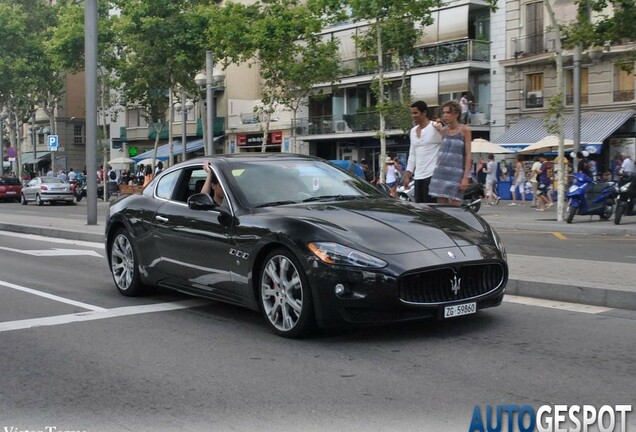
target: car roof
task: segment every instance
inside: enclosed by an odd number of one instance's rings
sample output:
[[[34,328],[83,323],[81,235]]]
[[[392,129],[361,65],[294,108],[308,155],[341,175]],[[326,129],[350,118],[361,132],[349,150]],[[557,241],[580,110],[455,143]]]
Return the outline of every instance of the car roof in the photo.
[[[228,163],[239,161],[243,162],[250,161],[256,161],[265,159],[270,160],[315,160],[327,162],[326,160],[313,156],[291,153],[259,153],[249,152],[247,153],[221,154],[205,157],[190,159],[185,162],[191,164],[202,163],[207,160],[215,161],[224,161]]]

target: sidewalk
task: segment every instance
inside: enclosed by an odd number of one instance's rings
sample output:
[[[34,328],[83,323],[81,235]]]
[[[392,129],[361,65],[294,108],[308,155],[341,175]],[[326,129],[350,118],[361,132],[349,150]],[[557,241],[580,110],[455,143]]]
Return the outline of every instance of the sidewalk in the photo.
[[[573,259],[508,254],[510,274],[507,290],[508,294],[615,308],[636,310],[636,287],[634,281],[634,264],[603,262],[603,273],[598,270],[598,264],[593,261]],[[528,206],[509,206],[510,201],[503,201],[497,206],[482,206],[478,214],[497,229],[573,234],[605,235],[616,237],[636,237],[636,217],[625,217],[621,225],[614,225],[613,221],[600,221],[599,216],[575,216],[573,223],[557,222],[556,205],[546,212],[538,212]],[[84,219],[65,219],[48,216],[43,212],[36,216],[23,214],[3,214],[0,223],[0,230],[102,243],[104,238],[105,215],[108,204],[98,200],[97,225],[86,225],[86,202],[77,203],[77,215],[84,215]],[[554,274],[555,265],[559,268],[558,279],[537,276]]]

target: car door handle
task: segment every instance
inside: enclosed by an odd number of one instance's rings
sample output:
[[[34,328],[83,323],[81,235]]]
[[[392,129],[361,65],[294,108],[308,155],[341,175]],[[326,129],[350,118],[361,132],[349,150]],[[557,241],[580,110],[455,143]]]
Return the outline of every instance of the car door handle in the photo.
[[[165,223],[169,221],[169,219],[162,216],[157,215],[156,214],[155,219],[159,222]]]

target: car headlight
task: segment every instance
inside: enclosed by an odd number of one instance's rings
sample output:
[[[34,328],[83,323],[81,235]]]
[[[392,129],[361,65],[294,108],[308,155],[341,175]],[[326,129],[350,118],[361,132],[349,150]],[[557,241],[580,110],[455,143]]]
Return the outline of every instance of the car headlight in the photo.
[[[497,231],[492,230],[492,236],[494,243],[497,248],[501,253],[504,260],[507,260],[507,253],[505,249],[505,247],[501,239],[497,233],[495,232]]]
[[[629,182],[624,185],[620,187],[620,192],[627,192],[628,190],[631,186],[631,182]]]
[[[336,243],[328,242],[312,242],[307,244],[308,248],[323,262],[327,264],[344,265],[349,265],[359,267],[382,268],[388,264],[384,261],[365,253]]]
[[[571,193],[574,192],[580,188],[577,186],[571,185],[573,186],[570,186],[568,191]]]

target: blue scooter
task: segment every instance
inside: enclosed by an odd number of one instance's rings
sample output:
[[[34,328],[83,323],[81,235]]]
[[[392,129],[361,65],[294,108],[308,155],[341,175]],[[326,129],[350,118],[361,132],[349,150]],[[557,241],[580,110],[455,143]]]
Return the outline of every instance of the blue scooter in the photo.
[[[606,220],[610,219],[614,211],[615,199],[615,182],[594,182],[592,178],[582,173],[571,174],[575,181],[570,187],[565,196],[569,199],[567,213],[567,223],[572,223],[575,214],[584,215],[599,215],[602,220]]]

